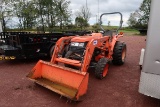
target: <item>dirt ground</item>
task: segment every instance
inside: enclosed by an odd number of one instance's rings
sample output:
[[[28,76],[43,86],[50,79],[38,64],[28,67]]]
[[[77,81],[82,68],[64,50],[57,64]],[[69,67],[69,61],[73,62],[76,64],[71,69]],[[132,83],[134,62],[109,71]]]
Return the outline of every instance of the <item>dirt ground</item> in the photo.
[[[118,66],[110,65],[109,73],[105,79],[101,80],[96,79],[93,72],[89,72],[90,74],[88,90],[87,94],[84,97],[84,101],[80,102],[67,102],[67,98],[61,97],[57,94],[45,88],[35,84],[31,81],[26,78],[26,76],[38,60],[20,60],[4,61],[0,61],[0,107],[68,107],[72,106],[79,107],[160,107],[160,100],[142,95],[142,94],[138,93],[139,80],[140,80],[139,60],[140,52],[141,48],[145,47],[145,42],[146,36],[126,36],[120,39],[125,41],[127,45],[127,55],[126,62],[123,66]],[[44,59],[49,60],[50,59]]]

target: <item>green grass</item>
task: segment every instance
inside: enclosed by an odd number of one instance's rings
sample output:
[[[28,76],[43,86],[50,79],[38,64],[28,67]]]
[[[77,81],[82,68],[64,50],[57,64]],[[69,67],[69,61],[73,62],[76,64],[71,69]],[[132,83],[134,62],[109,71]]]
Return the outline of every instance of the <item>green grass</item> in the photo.
[[[118,31],[121,32],[123,32],[128,34],[131,35],[140,35],[139,31],[135,29],[133,29],[126,27],[122,27],[124,28],[120,28],[122,29]],[[90,26],[82,30],[88,30],[92,31],[99,30],[100,32],[101,28],[99,26],[98,24],[95,28],[95,26]],[[104,26],[102,27],[106,30],[115,30],[113,31],[117,30],[118,26]],[[65,29],[67,30],[63,29],[62,31],[79,31],[82,29],[78,28],[74,28],[70,29]],[[23,30],[25,31],[36,32],[36,29],[29,29],[27,30]],[[20,31],[17,29],[11,29],[13,30],[10,29],[9,31]],[[57,29],[53,29],[54,31],[58,31],[61,32],[61,31]],[[50,29],[46,28],[46,32],[49,32],[49,30]]]
[[[118,31],[121,32],[123,32],[128,34],[129,35],[140,35],[140,32],[138,30],[129,28],[127,27],[122,27],[124,28],[120,28],[122,29]],[[104,26],[104,29],[115,30],[117,30],[118,27],[116,26],[111,26],[107,27],[109,26]]]
[[[131,35],[140,35],[139,31],[132,29],[122,29],[124,30],[119,30],[119,32],[123,32],[128,34]]]

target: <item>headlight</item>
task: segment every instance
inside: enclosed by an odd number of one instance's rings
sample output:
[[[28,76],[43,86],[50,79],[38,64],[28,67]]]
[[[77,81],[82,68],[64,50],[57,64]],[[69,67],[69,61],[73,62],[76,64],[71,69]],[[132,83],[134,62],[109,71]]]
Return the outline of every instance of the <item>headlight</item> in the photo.
[[[71,46],[78,46],[79,44],[80,43],[73,42],[72,41]]]
[[[71,46],[77,46],[84,47],[84,43],[73,42],[72,41]]]
[[[81,47],[84,47],[84,43],[79,43],[80,48]]]

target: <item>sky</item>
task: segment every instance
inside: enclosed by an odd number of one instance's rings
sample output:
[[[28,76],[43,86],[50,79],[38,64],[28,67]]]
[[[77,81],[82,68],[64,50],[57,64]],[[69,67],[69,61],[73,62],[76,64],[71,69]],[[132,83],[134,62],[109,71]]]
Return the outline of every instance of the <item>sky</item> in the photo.
[[[73,15],[83,7],[81,6],[86,6],[86,1],[87,1],[87,6],[90,10],[91,14],[91,17],[89,21],[90,25],[92,25],[96,23],[98,18],[98,14],[99,12],[99,16],[103,13],[117,12],[121,12],[123,16],[123,26],[127,26],[127,21],[130,15],[130,13],[131,13],[138,9],[140,6],[143,0],[74,0],[70,0],[71,2],[69,8],[71,9],[73,16],[73,20],[75,17],[75,15]],[[107,20],[110,21],[110,25],[118,25],[120,19],[118,15],[113,16],[107,17],[106,16],[106,20],[104,16],[103,23],[105,25],[107,25]]]

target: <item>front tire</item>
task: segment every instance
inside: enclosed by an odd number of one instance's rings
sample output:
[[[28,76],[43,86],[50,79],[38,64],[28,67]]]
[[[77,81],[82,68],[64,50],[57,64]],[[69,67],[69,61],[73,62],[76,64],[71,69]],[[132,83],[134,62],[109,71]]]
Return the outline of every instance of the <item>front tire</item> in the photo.
[[[101,58],[98,62],[95,68],[95,76],[99,79],[104,79],[102,78],[106,77],[107,73],[108,73],[109,65],[109,60],[106,58]]]

